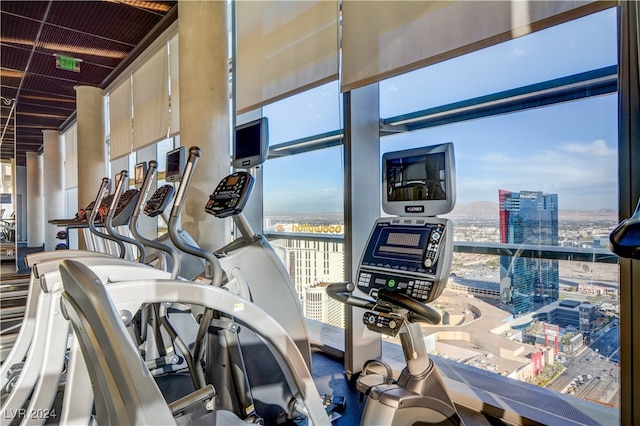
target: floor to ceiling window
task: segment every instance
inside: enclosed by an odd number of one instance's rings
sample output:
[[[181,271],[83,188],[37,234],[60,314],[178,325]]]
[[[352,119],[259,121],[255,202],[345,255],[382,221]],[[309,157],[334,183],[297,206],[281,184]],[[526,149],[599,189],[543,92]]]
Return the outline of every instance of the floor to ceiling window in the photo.
[[[607,10],[388,80],[380,83],[380,109],[384,124],[381,153],[453,141],[456,155],[457,205],[449,216],[455,223],[455,254],[447,291],[435,303],[450,318],[446,324],[423,328],[434,354],[515,380],[519,380],[619,409],[619,335],[618,331],[619,271],[616,258],[608,249],[608,235],[618,222],[618,153],[616,77],[616,10]]]

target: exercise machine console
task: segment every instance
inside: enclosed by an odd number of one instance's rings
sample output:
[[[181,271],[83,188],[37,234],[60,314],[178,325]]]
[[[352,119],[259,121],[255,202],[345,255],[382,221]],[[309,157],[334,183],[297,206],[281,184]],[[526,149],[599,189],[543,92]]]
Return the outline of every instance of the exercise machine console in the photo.
[[[166,184],[156,190],[149,199],[146,203],[144,209],[144,213],[149,217],[155,217],[162,214],[172,201],[175,189],[172,185]]]
[[[383,288],[392,292],[405,294],[423,303],[434,301],[442,292],[446,284],[446,275],[450,271],[452,241],[450,220],[437,218],[383,218],[376,221],[360,263],[357,285],[359,289],[370,296],[375,297],[378,291]]]
[[[210,196],[205,208],[206,212],[219,218],[223,218],[235,215],[241,212],[245,205],[254,183],[254,179],[248,172],[236,172],[224,178],[223,178]]]

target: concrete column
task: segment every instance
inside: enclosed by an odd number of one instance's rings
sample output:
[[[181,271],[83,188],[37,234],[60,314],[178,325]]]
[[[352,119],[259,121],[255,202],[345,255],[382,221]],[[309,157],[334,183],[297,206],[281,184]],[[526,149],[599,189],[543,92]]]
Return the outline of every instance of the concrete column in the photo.
[[[48,223],[49,219],[65,218],[64,170],[64,146],[60,133],[56,130],[43,130],[43,137],[44,148],[43,159],[43,182],[44,204],[44,234],[45,250],[54,250],[57,244],[62,242],[56,239],[56,234],[61,229],[54,225]]]
[[[103,92],[99,88],[87,86],[77,86],[76,91],[77,113],[77,160],[78,182],[78,208],[84,208],[91,202],[95,200],[102,178],[106,176],[107,164],[107,153],[105,139],[105,125],[104,121],[105,111]]]
[[[102,178],[107,176],[107,152],[105,140],[105,109],[103,93],[99,88],[87,86],[77,86],[76,90],[77,138],[78,207],[83,208],[95,200]],[[79,237],[79,249],[86,249],[84,239]]]
[[[373,224],[380,216],[381,190],[380,150],[379,129],[379,90],[377,84],[371,84],[344,94],[345,140],[345,201],[345,269],[347,281],[356,282],[359,259],[363,251]],[[369,359],[378,358],[382,353],[381,335],[368,330],[361,320],[364,311],[358,308],[346,306],[346,324],[350,324],[345,330],[345,367],[349,377],[361,371],[363,364]],[[358,295],[361,290],[356,289],[354,293]]]
[[[44,221],[43,198],[43,165],[42,156],[35,152],[26,152],[27,189],[27,247],[40,247],[44,242]]]
[[[230,220],[220,220],[204,212],[204,206],[208,197],[220,180],[230,172],[230,140],[228,46],[228,3],[221,1],[182,1],[178,3],[179,21],[179,40],[180,140],[182,146],[200,146],[202,152],[183,211],[182,224],[203,249],[214,250],[221,247],[229,238]]]

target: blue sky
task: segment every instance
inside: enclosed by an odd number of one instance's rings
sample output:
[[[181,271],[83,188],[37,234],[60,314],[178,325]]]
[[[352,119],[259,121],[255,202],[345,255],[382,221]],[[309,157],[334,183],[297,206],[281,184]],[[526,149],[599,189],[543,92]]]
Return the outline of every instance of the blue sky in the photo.
[[[444,126],[383,138],[381,144],[382,152],[448,142],[455,143],[459,203],[466,204],[473,201],[497,201],[497,189],[536,190],[559,194],[559,209],[582,210],[617,209],[617,98],[615,94],[585,100]],[[616,10],[607,10],[578,20],[519,38],[380,83],[381,117],[388,117],[616,64]],[[270,161],[265,164],[265,214],[285,211],[300,212],[342,211],[342,159],[339,147]],[[338,81],[263,108],[270,121],[270,141],[271,145],[340,128],[342,115]]]

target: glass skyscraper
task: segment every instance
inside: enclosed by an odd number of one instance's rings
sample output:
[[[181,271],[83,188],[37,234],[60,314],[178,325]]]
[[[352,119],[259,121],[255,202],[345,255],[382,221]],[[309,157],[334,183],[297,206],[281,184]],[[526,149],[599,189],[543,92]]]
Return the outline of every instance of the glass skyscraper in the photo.
[[[524,248],[529,245],[558,245],[558,211],[557,194],[546,194],[536,191],[513,192],[499,189],[500,217],[500,235],[502,243],[519,244]],[[516,316],[522,315],[535,310],[558,299],[559,283],[558,260],[521,257],[516,253],[512,256],[500,256],[500,285],[501,307]]]

